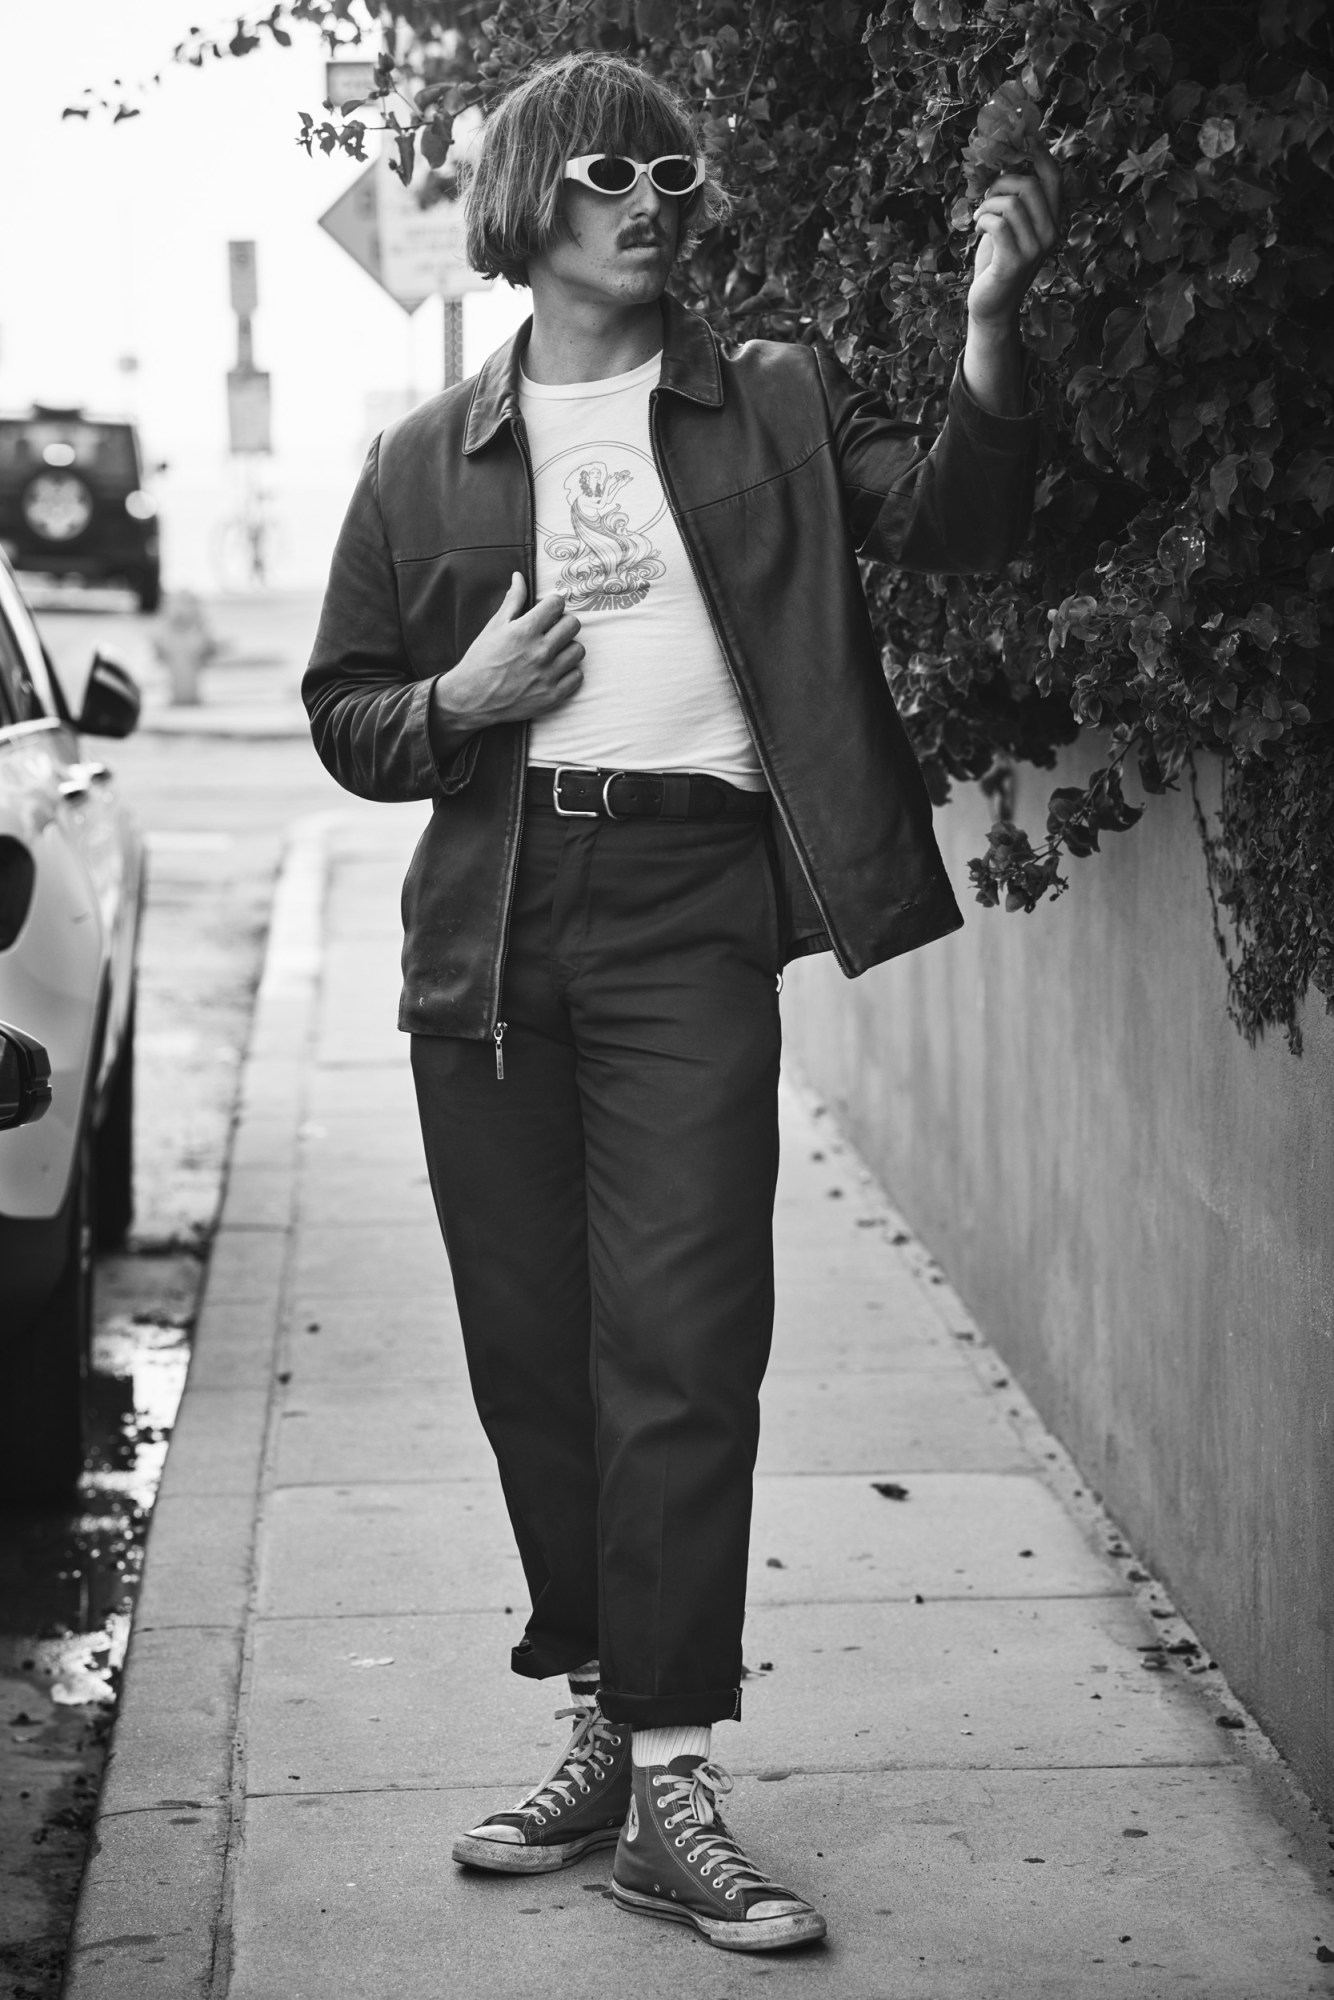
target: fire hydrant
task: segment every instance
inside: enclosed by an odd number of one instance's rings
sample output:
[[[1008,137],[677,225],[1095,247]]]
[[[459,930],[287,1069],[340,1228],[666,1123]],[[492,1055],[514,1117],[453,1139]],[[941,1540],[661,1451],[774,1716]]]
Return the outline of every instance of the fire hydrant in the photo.
[[[172,705],[199,705],[199,672],[218,654],[219,644],[209,630],[200,598],[191,591],[181,590],[169,594],[153,643],[155,655],[166,669],[170,684]]]

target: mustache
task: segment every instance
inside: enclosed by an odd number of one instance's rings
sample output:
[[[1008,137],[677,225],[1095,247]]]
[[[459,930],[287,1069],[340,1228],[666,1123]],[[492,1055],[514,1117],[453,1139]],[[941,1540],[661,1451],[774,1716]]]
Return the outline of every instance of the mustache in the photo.
[[[665,233],[651,223],[644,221],[629,224],[618,233],[617,244],[618,248],[651,247],[657,248],[665,247],[666,239]]]

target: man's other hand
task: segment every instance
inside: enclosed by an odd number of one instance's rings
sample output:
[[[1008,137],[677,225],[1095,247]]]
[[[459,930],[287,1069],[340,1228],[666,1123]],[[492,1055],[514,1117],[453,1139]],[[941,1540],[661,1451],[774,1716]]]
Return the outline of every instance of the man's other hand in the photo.
[[[1039,149],[1033,156],[1031,171],[1002,173],[991,185],[973,217],[979,237],[967,303],[970,322],[985,327],[1012,326],[1024,295],[1040,267],[1056,245],[1060,232],[1062,193],[1060,168],[1048,152]]]
[[[430,719],[432,740],[437,750],[455,745],[481,729],[501,723],[531,720],[556,708],[569,699],[582,683],[584,648],[578,641],[579,619],[566,611],[564,596],[551,592],[526,611],[527,587],[522,574],[516,572],[501,603],[456,667],[435,682]]]

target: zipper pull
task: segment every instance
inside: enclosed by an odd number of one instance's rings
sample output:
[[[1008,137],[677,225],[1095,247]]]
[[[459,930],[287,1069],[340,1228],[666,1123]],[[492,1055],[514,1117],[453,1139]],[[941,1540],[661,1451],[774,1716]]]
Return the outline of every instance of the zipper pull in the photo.
[[[495,1046],[496,1074],[498,1081],[504,1081],[504,1073],[503,1041],[507,1028],[507,1022],[498,1019],[493,1028],[493,1039]]]

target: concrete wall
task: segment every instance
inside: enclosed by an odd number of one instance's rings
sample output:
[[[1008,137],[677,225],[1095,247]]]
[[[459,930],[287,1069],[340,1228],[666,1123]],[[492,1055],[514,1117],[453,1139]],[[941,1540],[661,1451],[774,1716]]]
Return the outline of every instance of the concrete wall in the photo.
[[[790,968],[783,997],[788,1055],[823,1093],[1082,1469],[1326,1811],[1334,1805],[1334,1020],[1308,1005],[1305,1056],[1297,1061],[1277,1036],[1250,1050],[1225,1017],[1224,973],[1212,938],[1202,859],[1187,797],[1153,801],[1143,823],[1071,869],[1070,893],[1029,917],[980,910],[967,884],[967,859],[984,847],[988,808],[971,786],[936,822],[967,922],[963,933],[849,983],[827,957]],[[1054,773],[1020,772],[1016,817],[1037,837],[1051,784],[1078,782],[1097,758],[1081,743]]]

